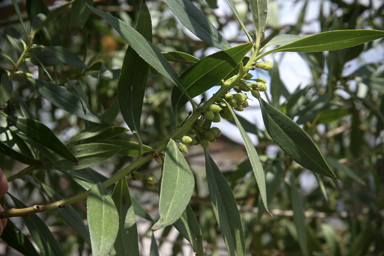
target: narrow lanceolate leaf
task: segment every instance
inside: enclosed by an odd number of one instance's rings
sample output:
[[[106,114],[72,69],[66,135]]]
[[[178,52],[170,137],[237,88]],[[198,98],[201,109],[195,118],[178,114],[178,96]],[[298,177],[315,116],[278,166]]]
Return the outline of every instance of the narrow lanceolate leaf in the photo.
[[[7,101],[11,98],[13,89],[12,82],[9,78],[7,74],[8,73],[3,73],[1,77],[0,90],[0,108],[2,108]]]
[[[9,147],[5,144],[1,142],[0,143],[0,152],[22,163],[29,165],[37,166],[42,165],[42,162],[39,161],[30,157],[24,155],[16,151]]]
[[[293,218],[297,233],[298,237],[298,241],[303,255],[308,255],[307,239],[306,232],[305,216],[304,211],[301,200],[298,190],[298,187],[295,180],[296,179],[294,175],[292,175],[291,178],[291,199],[292,207],[294,214]]]
[[[232,10],[235,15],[235,16],[244,32],[245,32],[247,36],[249,41],[252,41],[252,39],[247,30],[246,29],[241,17],[240,16],[235,6],[235,4],[233,0],[227,0],[227,1],[230,6]]]
[[[238,128],[240,132],[245,145],[248,157],[251,163],[252,167],[258,186],[263,204],[267,212],[270,213],[268,209],[265,180],[265,174],[263,169],[258,155],[254,145],[245,131],[230,105],[226,102],[227,106],[231,112],[234,118],[236,125]]]
[[[12,116],[8,116],[7,120],[20,131],[24,133],[28,137],[37,142],[48,148],[65,158],[72,162],[72,164],[78,162],[78,160],[69,150],[55,135],[50,129],[40,122],[36,120],[31,119]]]
[[[49,101],[53,104],[62,109],[68,112],[86,120],[97,123],[104,124],[106,123],[96,114],[90,109],[85,109],[80,98],[70,92],[62,87],[53,84],[45,81],[39,80],[30,79],[29,81],[34,85],[39,93]]]
[[[366,183],[356,174],[347,166],[341,163],[336,159],[332,157],[328,156],[324,157],[329,164],[329,165],[338,170],[344,173],[351,178],[360,183],[362,184]]]
[[[194,65],[185,71],[180,77],[180,78],[185,89],[192,98],[201,94],[208,90],[212,87],[219,84],[223,78],[225,78],[242,60],[245,54],[249,52],[252,46],[252,43],[248,43],[212,54],[200,60]],[[174,88],[172,95],[172,101],[173,107],[176,112],[188,101],[188,98],[183,95],[183,92],[177,88]]]
[[[90,245],[91,244],[90,239],[89,232],[83,221],[79,215],[76,211],[71,205],[67,205],[67,206],[63,208],[59,208],[58,210],[60,214],[67,224],[71,226],[84,240],[86,242]],[[60,200],[64,198],[63,197],[54,191],[54,190],[42,183],[42,185],[41,183],[42,188],[47,195],[51,202],[55,202]]]
[[[204,256],[203,241],[203,237],[201,229],[198,221],[197,220],[195,215],[190,205],[189,204],[184,212],[177,221],[173,224],[174,226],[184,237],[186,239],[190,242],[193,248],[193,250],[196,256]]]
[[[150,256],[159,256],[158,246],[153,232],[152,233],[151,241],[150,252]]]
[[[280,34],[282,35],[278,35],[270,40],[264,47],[272,46],[275,45],[280,46],[288,44],[296,41],[301,39],[303,38],[297,35],[287,34]]]
[[[153,225],[152,230],[160,229],[172,224],[177,221],[185,210],[189,202],[192,195],[195,182],[193,174],[189,167],[189,166],[183,155],[180,151],[175,141],[171,139],[167,145],[163,169],[161,186],[159,204],[159,209],[160,219]]]
[[[139,142],[140,145],[142,145],[142,141],[140,133],[140,127],[141,115],[146,85],[149,69],[149,65],[135,51],[132,47],[128,47],[124,60],[118,84],[118,100],[122,115],[125,121]],[[147,40],[152,41],[152,31],[151,18],[147,7],[145,4],[141,6],[138,22],[136,29],[139,33],[141,33]],[[142,146],[140,152],[142,153]]]
[[[119,217],[119,229],[117,237],[113,247],[111,255],[127,255],[125,256],[134,255],[140,255],[138,245],[138,236],[134,208],[131,199],[127,182],[126,183],[125,177],[117,182],[112,197],[117,209]]]
[[[334,31],[329,31],[320,33],[310,36],[304,38],[282,46],[276,48],[272,50],[268,51],[264,53],[259,56],[261,58],[272,53],[277,52],[281,52],[285,51],[292,52],[316,52],[337,50],[352,47],[358,45],[377,39],[384,37],[384,31],[374,30],[336,30]]]
[[[253,20],[256,32],[256,38],[257,36],[256,42],[260,42],[260,41],[263,36],[265,32],[265,28],[267,21],[267,15],[268,11],[267,0],[252,0],[254,1],[250,1]]]
[[[231,47],[230,45],[222,36],[212,24],[209,20],[193,3],[189,1],[177,0],[165,0],[165,1],[172,11],[185,27],[187,28],[200,39],[213,46],[223,50]]]
[[[245,255],[245,251],[244,234],[239,212],[238,211],[236,202],[232,192],[225,178],[211,157],[208,151],[205,149],[206,172],[209,191],[214,213],[223,236],[229,255],[240,256]]]
[[[22,218],[36,244],[40,250],[43,255],[51,255],[64,256],[59,244],[56,240],[44,221],[39,218],[36,214],[32,214]],[[16,198],[10,195],[14,203],[17,208],[25,208],[28,207]]]
[[[102,162],[106,160],[119,153],[122,149],[122,147],[117,145],[104,143],[90,143],[88,144],[82,144],[71,147],[68,148],[73,155],[78,159],[78,163],[74,164],[67,160],[63,158],[56,156],[54,163],[48,162],[44,162],[47,169],[56,167],[56,168],[65,170],[69,171],[70,170],[78,170],[93,166]]]
[[[46,46],[44,49],[44,50],[49,52],[58,59],[62,62],[75,67],[83,69],[88,69],[88,66],[81,61],[77,56],[67,49],[63,47],[59,46]]]
[[[60,14],[66,10],[72,3],[73,2],[69,2],[51,11],[46,17],[42,23],[35,29],[34,33],[36,33],[52,20],[58,16]]]
[[[0,237],[6,244],[10,246],[24,255],[34,256],[38,256],[39,255],[29,239],[26,235],[24,235],[22,231],[18,229],[14,223],[9,219],[8,218],[7,225],[4,230]]]
[[[75,0],[72,5],[70,16],[70,28],[73,29],[79,28],[83,28],[90,14],[90,10],[86,7],[83,0]],[[93,4],[93,0],[86,0],[87,3],[91,5]]]
[[[321,153],[315,144],[305,131],[291,119],[273,107],[262,99],[259,100],[262,108],[262,113],[265,126],[271,137],[281,149],[283,149],[286,153],[290,157],[305,168],[323,175],[336,179],[337,178],[324,159]]]
[[[162,54],[167,60],[180,63],[191,64],[197,63],[199,60],[199,58],[197,58],[192,55],[182,52],[176,51],[172,51],[174,52],[162,52]]]
[[[162,75],[168,79],[188,95],[185,90],[176,72],[170,64],[156,47],[128,24],[117,18],[109,14],[99,10],[87,4],[86,4],[90,9],[105,19],[123,38],[129,45],[131,47],[135,50],[138,55],[157,71]]]
[[[103,256],[107,256],[112,248],[114,244],[118,232],[119,226],[119,218],[117,210],[113,200],[112,200],[111,196],[107,191],[102,185],[101,183],[98,183],[91,188],[87,201],[87,215],[90,233],[91,240],[92,250],[93,255]]]

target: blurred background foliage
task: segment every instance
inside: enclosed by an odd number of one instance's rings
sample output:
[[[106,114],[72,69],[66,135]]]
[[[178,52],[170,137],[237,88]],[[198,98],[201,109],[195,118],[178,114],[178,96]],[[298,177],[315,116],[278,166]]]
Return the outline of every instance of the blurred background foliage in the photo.
[[[305,210],[306,222],[307,248],[311,255],[384,255],[384,157],[384,55],[379,56],[383,51],[383,39],[353,48],[325,53],[299,53],[309,77],[296,88],[291,88],[283,70],[279,69],[279,60],[291,56],[287,54],[276,55],[275,68],[269,74],[258,71],[257,75],[270,79],[268,98],[272,104],[300,124],[319,146],[341,182],[314,174],[293,163],[275,146],[261,125],[250,122],[256,118],[248,115],[260,116],[258,104],[253,101],[252,108],[241,119],[245,129],[254,136],[267,178],[268,199],[273,217],[263,214],[255,179],[248,179],[251,168],[242,144],[229,134],[238,129],[227,121],[220,126],[224,134],[210,148],[212,155],[233,189],[242,217],[246,240],[246,248],[249,255],[301,255],[300,239],[294,226],[292,186],[299,186],[300,205]],[[42,63],[33,59],[21,68],[42,80],[48,80],[47,73],[59,84],[63,85],[86,101],[95,112],[100,113],[109,108],[117,98],[117,83],[127,45],[105,21],[93,13],[83,13],[77,17],[88,17],[80,29],[72,19],[76,10],[69,8],[38,33],[35,43],[47,46],[63,46],[81,58],[90,68],[85,70],[71,67],[38,49],[33,52]],[[384,29],[384,4],[380,1],[314,1],[269,1],[269,20],[263,45],[278,34],[297,34],[303,36],[325,31],[343,29]],[[13,106],[6,108],[9,113],[22,109],[25,103],[33,116],[51,128],[65,144],[79,131],[87,127],[87,122],[63,111],[35,93],[25,77],[16,75],[14,82]],[[152,19],[153,42],[161,52],[182,51],[201,58],[217,50],[196,38],[177,20],[164,2],[147,0]],[[151,146],[164,138],[174,129],[170,101],[172,84],[151,68],[145,96],[142,121],[142,136],[144,144]],[[205,178],[203,151],[196,147],[186,156],[196,177],[195,195],[190,202],[202,228],[207,255],[226,255],[226,251],[210,205]],[[246,37],[229,8],[216,8],[227,3],[219,0],[191,1],[199,7],[232,45],[247,42]],[[89,255],[89,246],[54,212],[39,214],[50,227],[63,249],[65,255]],[[16,60],[22,51],[22,44],[11,35],[22,30],[10,1],[1,1],[0,42],[1,51]],[[96,7],[113,15],[134,26],[140,6],[139,1],[98,0],[93,3]],[[170,227],[156,233],[161,255],[193,255],[190,246]],[[79,185],[60,172],[40,172],[34,175],[64,197],[84,191]],[[153,218],[157,218],[158,187],[148,188],[142,182],[129,180],[130,192]],[[28,205],[47,203],[47,199],[31,182],[18,180],[11,183],[11,192]],[[24,18],[33,20],[37,12],[53,10],[65,1],[43,1],[30,1],[18,3]],[[131,162],[133,157],[117,155],[93,168],[108,177]],[[150,222],[138,217],[138,225],[143,256],[148,252]],[[25,167],[0,152],[0,166],[9,177]],[[236,5],[243,20],[251,33],[253,24],[247,1],[237,0]],[[160,166],[153,162],[140,168],[140,172],[160,177]],[[0,74],[13,68],[7,59],[1,56]],[[11,248],[0,242],[1,255],[18,255]],[[83,201],[73,205],[85,220],[86,209]],[[295,22],[286,25],[278,21],[296,12]],[[179,74],[190,65],[170,62]],[[135,140],[131,134],[125,133],[113,139]],[[127,127],[119,114],[114,125]],[[4,208],[14,207],[10,200],[1,199]],[[299,177],[300,184],[291,183],[293,177]],[[24,231],[22,222],[12,219]],[[186,110],[180,117],[181,123],[187,115]],[[45,74],[40,64],[48,67]],[[0,123],[4,127],[5,120],[1,116]],[[4,132],[0,126],[0,136],[6,136]],[[28,4],[36,5],[36,8],[27,8]]]

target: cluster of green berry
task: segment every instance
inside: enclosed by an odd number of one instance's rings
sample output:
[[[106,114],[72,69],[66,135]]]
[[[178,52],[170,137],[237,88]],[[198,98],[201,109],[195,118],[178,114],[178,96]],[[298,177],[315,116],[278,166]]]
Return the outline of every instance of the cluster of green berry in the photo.
[[[132,179],[137,180],[143,180],[147,187],[152,188],[154,188],[154,183],[155,185],[158,181],[152,176],[148,174],[142,174],[136,171],[133,171],[131,174]]]
[[[234,94],[227,92],[222,99],[217,100],[214,104],[211,104],[206,112],[202,112],[202,117],[196,121],[191,130],[178,141],[180,151],[184,153],[188,153],[188,149],[187,145],[192,145],[201,144],[203,148],[208,148],[209,142],[215,142],[217,137],[221,135],[220,129],[216,127],[210,128],[212,122],[220,122],[222,118],[229,120],[233,119],[232,112],[224,101],[224,98],[231,107],[238,111],[242,111],[249,106],[248,97],[244,92],[251,91],[253,96],[256,98],[260,98],[260,91],[267,91],[266,80],[263,78],[252,79],[254,75],[247,73],[233,89],[237,92]],[[266,70],[270,70],[274,65],[269,61],[261,62],[254,63],[253,68],[258,68]]]

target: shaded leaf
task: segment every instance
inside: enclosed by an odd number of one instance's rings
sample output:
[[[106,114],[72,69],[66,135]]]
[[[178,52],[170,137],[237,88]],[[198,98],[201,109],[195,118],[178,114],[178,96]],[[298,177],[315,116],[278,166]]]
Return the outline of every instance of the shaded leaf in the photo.
[[[101,16],[113,27],[136,52],[136,53],[152,67],[162,75],[168,79],[184,92],[188,96],[177,74],[173,68],[167,60],[163,57],[161,53],[152,43],[145,39],[142,35],[127,24],[119,19],[118,19],[107,13],[101,11],[87,4],[86,4],[90,9],[96,13]]]
[[[122,134],[124,134],[128,132],[129,131],[127,128],[116,126],[107,126],[105,130],[97,135],[86,139],[81,143],[86,143],[99,142],[106,141],[110,139],[114,138]]]
[[[331,225],[327,223],[323,223],[321,226],[325,239],[332,254],[332,255],[337,256],[341,255],[340,252],[339,244],[336,233],[332,226],[333,225]]]
[[[232,192],[227,182],[215,163],[207,150],[205,150],[206,172],[209,191],[214,213],[223,236],[229,255],[245,255],[245,251],[244,234],[239,212],[238,211],[236,202]]]
[[[194,65],[187,69],[180,77],[180,79],[185,89],[192,98],[203,93],[215,85],[218,85],[221,81],[224,78],[241,62],[245,55],[251,49],[252,45],[250,42],[245,44],[230,48],[226,50],[215,53],[200,60]],[[172,103],[174,111],[177,113],[180,108],[189,100],[180,89],[174,88],[172,95]]]
[[[18,229],[14,223],[9,219],[8,218],[7,225],[0,236],[3,241],[16,250],[25,255],[32,256],[37,256],[39,255],[29,239],[26,235],[24,235],[22,231]]]
[[[128,47],[123,63],[118,85],[118,100],[122,115],[128,126],[137,139],[141,147],[140,152],[142,155],[142,142],[140,129],[140,125],[144,96],[149,70],[149,65],[130,47]],[[140,12],[136,30],[144,36],[147,40],[152,41],[152,31],[151,18],[147,7],[145,4],[140,7]]]
[[[325,156],[326,161],[330,164],[329,165],[338,170],[344,173],[351,178],[358,182],[362,184],[366,183],[348,167],[345,165],[341,163],[336,159],[330,156]]]
[[[92,253],[95,255],[104,256],[108,255],[110,251],[114,244],[116,237],[118,233],[119,225],[119,218],[117,210],[113,200],[112,200],[111,196],[107,191],[102,185],[101,183],[98,183],[92,187],[88,196],[87,203],[87,217],[89,226],[92,249]]]
[[[262,109],[262,113],[265,126],[268,132],[272,138],[277,144],[281,148],[294,160],[305,168],[323,175],[336,179],[337,178],[324,159],[324,158],[319,150],[307,133],[291,119],[274,108],[262,99],[259,98]]]
[[[189,167],[189,166],[183,155],[180,151],[175,141],[171,139],[167,145],[163,168],[159,204],[159,209],[160,219],[153,225],[152,230],[160,229],[172,224],[177,221],[185,210],[189,202],[192,195],[195,183],[193,174]]]
[[[202,40],[211,45],[215,47],[223,50],[231,47],[229,43],[224,39],[217,29],[213,26],[209,20],[192,2],[183,0],[165,0],[165,1],[172,11],[185,27],[189,29],[192,33]]]
[[[256,42],[260,42],[261,38],[264,36],[266,23],[267,23],[267,17],[268,11],[267,0],[253,0],[255,1],[250,1],[252,17],[253,17],[253,21],[255,28],[257,37]]]
[[[90,239],[89,232],[83,221],[79,215],[74,208],[70,205],[67,205],[63,208],[59,208],[58,210],[60,214],[67,224],[73,228],[84,240],[86,242],[90,245],[91,243]],[[55,202],[63,199],[63,197],[56,192],[54,190],[47,186],[43,183],[41,183],[41,186],[44,191],[47,195],[51,202]]]
[[[302,201],[299,194],[298,190],[298,186],[295,179],[296,179],[294,175],[291,175],[291,200],[293,212],[294,213],[293,218],[297,233],[298,237],[298,241],[303,255],[308,255],[307,239],[306,232],[306,227],[304,210],[301,201]]]
[[[154,235],[154,232],[152,232],[151,241],[150,252],[150,256],[159,256],[158,246]]]
[[[98,143],[103,143],[117,145],[122,147],[120,151],[118,152],[120,155],[124,155],[128,156],[137,157],[141,155],[140,152],[140,146],[138,143],[130,141],[124,140],[110,140],[106,141],[101,141]],[[149,152],[153,150],[152,148],[146,145],[143,145],[143,152]]]
[[[35,30],[34,32],[35,34],[47,24],[52,20],[58,16],[60,14],[66,10],[72,3],[73,2],[69,2],[51,11],[46,17],[38,26]]]
[[[330,51],[342,49],[352,47],[358,45],[384,37],[384,31],[374,30],[336,30],[332,31],[328,31],[309,36],[285,45],[276,48],[259,55],[259,58],[261,58],[272,53],[277,52],[289,51],[290,52],[313,52]]]
[[[39,93],[53,104],[62,109],[68,112],[86,120],[97,123],[104,124],[106,123],[96,114],[90,109],[85,109],[80,98],[73,94],[67,90],[60,86],[55,85],[51,83],[39,80],[28,79],[36,88]]]
[[[201,229],[198,221],[197,220],[195,215],[190,205],[189,204],[184,212],[177,221],[173,224],[176,229],[182,234],[184,238],[188,240],[191,244],[195,253],[195,255],[200,256],[204,256],[203,241],[203,237]]]
[[[70,16],[70,28],[72,29],[79,28],[83,28],[90,14],[91,10],[84,5],[85,1],[83,0],[75,0],[73,1]],[[91,5],[93,4],[93,0],[86,0],[87,3]]]
[[[177,63],[193,64],[198,62],[200,60],[192,55],[182,52],[176,51],[172,51],[174,52],[162,52],[162,54],[168,61],[179,62]]]
[[[10,157],[20,162],[28,165],[32,165],[37,166],[42,165],[42,162],[28,156],[26,156],[16,151],[4,144],[5,143],[0,142],[0,151],[1,153]]]
[[[79,162],[78,160],[69,150],[54,134],[50,129],[40,122],[36,120],[31,119],[12,116],[8,116],[7,119],[10,123],[27,136],[33,140],[50,149],[65,158],[72,162],[71,164]]]
[[[4,73],[3,73],[1,77],[0,90],[0,108],[2,108],[7,101],[11,98],[13,89],[12,81],[9,78],[6,72]]]
[[[124,178],[117,182],[113,193],[112,198],[116,206],[119,217],[119,229],[118,234],[116,240],[114,244],[113,251],[112,255],[140,255],[138,245],[138,236],[135,215],[134,207],[133,207],[129,191],[128,184]]]
[[[258,186],[263,203],[263,204],[265,208],[269,213],[266,194],[265,175],[265,174],[255,147],[247,134],[239,121],[232,108],[229,104],[230,103],[226,102],[227,106],[231,112],[234,118],[236,125],[238,128],[240,132],[245,145],[248,157],[251,163],[252,167]]]
[[[42,254],[47,255],[51,255],[64,256],[60,246],[47,226],[44,221],[39,218],[36,214],[32,214],[22,218],[36,244],[39,248]],[[8,193],[12,199],[14,203],[17,208],[26,208],[27,206],[17,199]]]

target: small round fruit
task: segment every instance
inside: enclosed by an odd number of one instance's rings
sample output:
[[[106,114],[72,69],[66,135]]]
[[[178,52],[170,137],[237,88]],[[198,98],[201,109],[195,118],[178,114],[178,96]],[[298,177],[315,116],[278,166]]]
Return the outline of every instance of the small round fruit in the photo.
[[[211,140],[215,138],[214,134],[210,131],[208,131],[204,133],[204,135],[207,140]]]
[[[238,111],[243,111],[244,109],[241,105],[234,108]]]
[[[179,143],[179,147],[180,151],[187,154],[188,152],[188,148],[185,144]]]
[[[245,108],[249,106],[249,103],[246,101],[244,101],[245,102],[241,105],[244,109]]]
[[[252,93],[253,96],[258,99],[260,98],[260,94],[259,91],[255,90],[253,90]]]
[[[222,134],[220,129],[216,127],[213,127],[211,130],[211,132],[215,135],[213,136],[218,137]]]
[[[210,111],[206,111],[204,116],[205,116],[206,119],[212,121],[214,118],[214,113],[213,112],[209,110]]]
[[[228,92],[228,93],[225,94],[225,99],[232,99],[233,98],[233,94]]]
[[[204,124],[204,120],[200,119],[196,120],[195,124],[196,126],[200,126]]]
[[[209,110],[213,112],[213,113],[217,113],[221,111],[222,109],[220,106],[213,104],[209,106]]]
[[[221,121],[221,118],[219,113],[214,113],[214,120],[213,118],[212,122],[216,122],[217,123]]]
[[[248,73],[244,76],[244,79],[248,80],[252,78],[254,76],[252,74]]]
[[[263,78],[256,78],[255,81],[258,82],[267,83],[267,81]]]
[[[182,137],[182,140],[184,144],[190,144],[192,142],[192,138],[189,136],[186,135]]]
[[[191,135],[196,135],[197,134],[196,130],[192,129],[191,129],[187,132]]]
[[[149,184],[156,184],[158,181],[153,176],[149,175],[145,175],[145,182]]]

